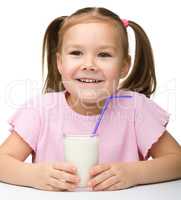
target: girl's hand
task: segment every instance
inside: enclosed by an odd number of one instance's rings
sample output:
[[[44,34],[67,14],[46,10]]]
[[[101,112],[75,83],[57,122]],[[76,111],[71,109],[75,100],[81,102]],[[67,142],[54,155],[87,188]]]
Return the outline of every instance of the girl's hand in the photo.
[[[76,174],[76,168],[71,163],[67,163],[63,162],[61,163],[47,164],[43,163],[39,164],[40,163],[34,164],[33,165],[32,171],[33,173],[31,174],[32,178],[32,182],[31,186],[38,189],[52,191],[74,191],[79,182],[80,179],[79,178]]]
[[[103,164],[95,166],[90,170],[90,181],[88,182],[88,186],[93,188],[91,189],[96,191],[100,190],[108,190],[106,191],[118,190],[128,188],[133,186],[138,185],[137,176],[135,168],[133,163],[116,163],[114,164]]]

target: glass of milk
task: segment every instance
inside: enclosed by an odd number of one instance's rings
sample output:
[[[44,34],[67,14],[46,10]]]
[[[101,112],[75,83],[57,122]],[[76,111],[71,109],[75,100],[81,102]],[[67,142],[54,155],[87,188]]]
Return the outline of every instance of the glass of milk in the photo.
[[[96,135],[92,136],[91,134],[81,135],[72,135],[64,134],[64,157],[65,161],[72,162],[77,168],[77,172],[80,178],[80,182],[79,187],[87,187],[88,182],[89,178],[89,171],[94,165],[98,164],[98,159],[99,151],[98,153],[99,147],[99,137]]]

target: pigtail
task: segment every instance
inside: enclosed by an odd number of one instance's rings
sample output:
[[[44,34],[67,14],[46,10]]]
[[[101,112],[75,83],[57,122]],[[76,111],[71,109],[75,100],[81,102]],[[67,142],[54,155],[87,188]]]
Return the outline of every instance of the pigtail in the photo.
[[[132,71],[131,72],[127,79],[123,82],[122,87],[130,90],[139,92],[144,94],[149,98],[151,95],[156,89],[156,77],[155,73],[154,60],[151,45],[149,40],[146,34],[142,28],[139,25],[132,21],[129,21],[129,26],[133,29],[135,36],[136,47],[135,50],[135,58]]]
[[[45,93],[51,91],[58,91],[60,90],[61,82],[61,76],[58,71],[57,67],[56,58],[56,54],[58,46],[58,33],[61,27],[66,16],[62,16],[57,18],[50,23],[45,33],[43,41],[42,56],[42,76],[44,76],[44,67],[45,53],[46,55],[47,66],[48,70],[47,75],[43,88],[42,93]]]

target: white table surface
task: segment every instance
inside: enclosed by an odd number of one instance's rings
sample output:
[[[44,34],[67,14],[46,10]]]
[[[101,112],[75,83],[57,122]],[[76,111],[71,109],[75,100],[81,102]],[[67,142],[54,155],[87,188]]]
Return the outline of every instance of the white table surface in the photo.
[[[9,200],[13,199],[24,200],[30,199],[33,200],[62,200],[60,199],[67,200],[132,200],[136,199],[141,200],[181,200],[181,180],[177,180],[173,181],[155,184],[143,185],[134,187],[127,189],[116,191],[91,192],[87,191],[75,192],[54,192],[44,191],[26,187],[22,187],[3,183],[0,182],[0,199],[3,200]]]

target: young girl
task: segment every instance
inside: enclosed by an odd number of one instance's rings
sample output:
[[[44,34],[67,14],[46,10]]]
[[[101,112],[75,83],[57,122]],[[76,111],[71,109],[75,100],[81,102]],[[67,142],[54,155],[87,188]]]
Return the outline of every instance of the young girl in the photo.
[[[0,146],[0,180],[7,183],[32,187],[43,190],[60,191],[73,191],[78,187],[80,179],[73,163],[64,162],[63,131],[73,134],[77,133],[92,132],[106,99],[112,95],[132,96],[131,98],[113,99],[108,106],[97,132],[100,141],[99,150],[99,163],[90,170],[90,178],[87,184],[93,191],[102,190],[119,190],[138,185],[177,179],[181,177],[181,151],[180,146],[168,132],[166,126],[169,120],[169,114],[149,98],[156,88],[156,81],[152,50],[148,39],[142,28],[134,22],[120,19],[118,15],[104,8],[87,8],[78,10],[70,16],[64,16],[57,18],[50,23],[45,34],[43,46],[43,56],[47,55],[48,72],[42,95],[30,99],[22,106],[17,111],[10,119],[11,133],[4,143]],[[128,50],[128,42],[127,27],[131,27],[135,34],[136,41],[135,56],[133,68],[130,69],[131,60]],[[22,162],[32,153],[32,163]],[[130,73],[124,81],[119,81],[128,74],[129,68]]]

